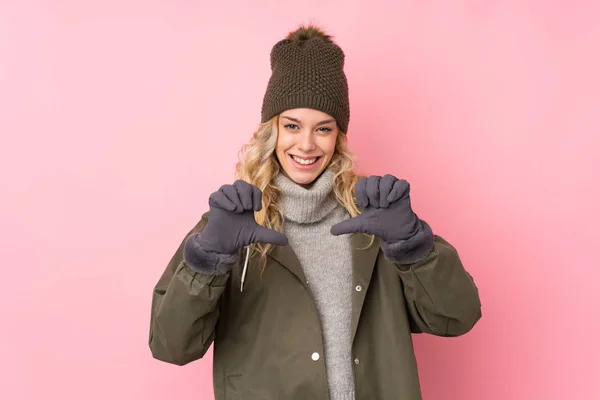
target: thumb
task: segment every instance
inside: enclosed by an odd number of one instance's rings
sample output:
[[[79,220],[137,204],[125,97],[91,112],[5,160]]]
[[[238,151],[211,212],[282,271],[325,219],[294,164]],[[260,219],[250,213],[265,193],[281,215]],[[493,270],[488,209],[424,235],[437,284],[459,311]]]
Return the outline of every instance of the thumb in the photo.
[[[267,243],[277,245],[284,246],[288,244],[288,238],[283,234],[274,230],[266,228],[258,224],[255,229],[252,236],[251,242],[256,243],[256,242]]]
[[[360,232],[362,230],[361,225],[360,216],[348,219],[347,219],[339,223],[332,226],[330,231],[332,235],[338,236],[339,235],[352,233],[356,232]]]

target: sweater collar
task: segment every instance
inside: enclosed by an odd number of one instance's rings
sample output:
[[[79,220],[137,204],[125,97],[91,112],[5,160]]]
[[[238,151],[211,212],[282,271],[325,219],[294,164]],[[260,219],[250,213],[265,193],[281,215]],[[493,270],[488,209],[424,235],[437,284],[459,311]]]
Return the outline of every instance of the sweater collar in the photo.
[[[298,223],[314,223],[320,221],[335,209],[338,204],[333,194],[333,183],[334,173],[327,168],[312,184],[308,189],[299,185],[282,173],[276,176],[274,182],[281,191],[282,195],[279,202],[283,212],[285,219]]]

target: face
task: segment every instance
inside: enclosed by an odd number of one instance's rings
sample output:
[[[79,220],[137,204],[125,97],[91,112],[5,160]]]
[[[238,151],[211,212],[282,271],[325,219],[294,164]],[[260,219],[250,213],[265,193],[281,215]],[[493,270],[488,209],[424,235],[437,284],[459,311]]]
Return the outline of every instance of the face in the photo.
[[[295,182],[301,185],[309,185],[322,173],[333,156],[339,131],[335,119],[326,113],[317,110],[305,108],[285,110],[279,115],[278,130],[278,136],[276,148],[276,154],[284,173]]]

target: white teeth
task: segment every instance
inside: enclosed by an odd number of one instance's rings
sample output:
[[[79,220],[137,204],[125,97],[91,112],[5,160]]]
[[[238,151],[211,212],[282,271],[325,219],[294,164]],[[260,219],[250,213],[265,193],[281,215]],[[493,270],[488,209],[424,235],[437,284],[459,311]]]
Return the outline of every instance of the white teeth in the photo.
[[[305,165],[309,165],[314,163],[315,161],[316,163],[317,158],[307,159],[307,160],[294,156],[292,156],[294,160],[300,164]]]

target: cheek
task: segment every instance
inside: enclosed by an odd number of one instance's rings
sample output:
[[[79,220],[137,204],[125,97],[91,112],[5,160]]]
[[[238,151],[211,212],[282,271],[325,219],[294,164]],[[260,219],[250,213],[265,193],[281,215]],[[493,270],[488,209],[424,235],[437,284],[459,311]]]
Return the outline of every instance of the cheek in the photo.
[[[290,147],[290,143],[289,136],[284,133],[280,133],[277,140],[276,147],[276,153],[280,154],[282,153]]]
[[[335,151],[336,139],[335,137],[329,138],[322,138],[324,139],[322,142],[320,147],[323,151],[328,157],[331,157]]]

